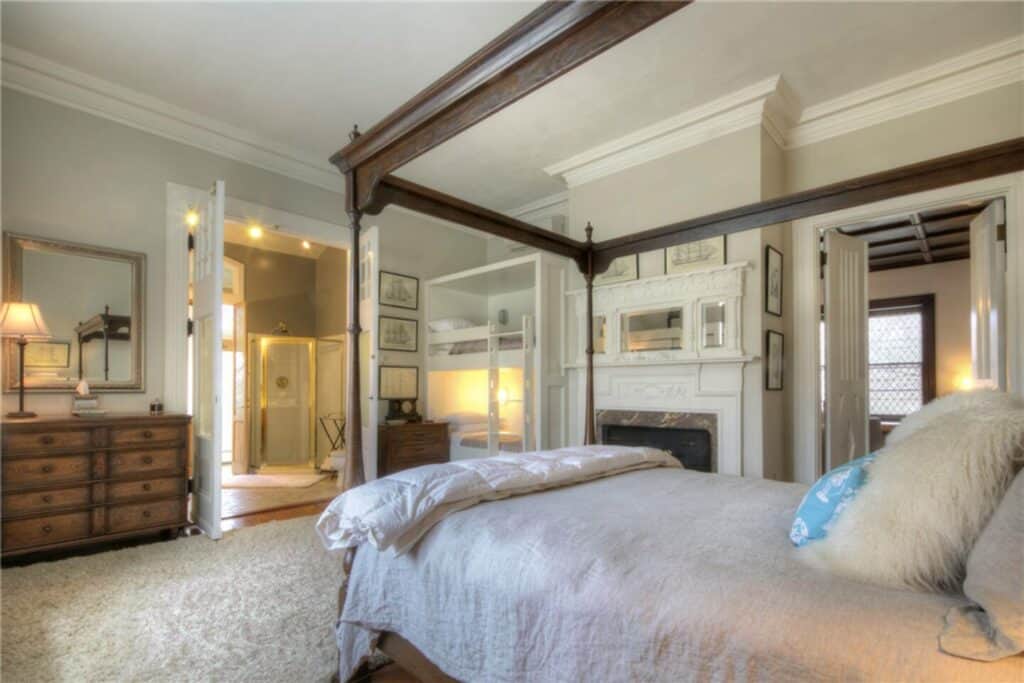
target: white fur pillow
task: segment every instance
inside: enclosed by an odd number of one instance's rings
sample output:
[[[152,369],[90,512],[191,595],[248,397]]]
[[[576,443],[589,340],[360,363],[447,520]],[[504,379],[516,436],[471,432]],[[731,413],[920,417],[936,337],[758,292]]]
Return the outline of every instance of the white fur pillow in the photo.
[[[998,407],[1013,407],[1024,410],[1024,399],[1007,393],[991,389],[981,389],[976,391],[954,393],[934,400],[927,404],[917,411],[907,416],[890,432],[884,442],[887,447],[895,445],[933,421],[947,414],[970,409],[984,409],[988,406]]]
[[[934,419],[881,451],[868,470],[868,480],[825,537],[800,549],[800,554],[812,564],[850,578],[888,586],[921,590],[954,590],[960,587],[968,554],[1013,479],[1014,460],[1020,458],[1024,449],[1024,410],[1018,397],[981,392],[943,400],[941,419]]]

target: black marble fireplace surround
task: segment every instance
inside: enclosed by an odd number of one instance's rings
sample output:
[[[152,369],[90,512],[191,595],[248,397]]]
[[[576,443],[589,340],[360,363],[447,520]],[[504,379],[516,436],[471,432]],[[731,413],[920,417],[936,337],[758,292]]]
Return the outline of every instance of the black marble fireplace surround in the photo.
[[[596,414],[597,431],[603,443],[615,443],[625,445],[644,445],[668,450],[683,463],[687,469],[711,472],[717,470],[717,415],[710,413],[688,413],[644,411],[599,410]]]

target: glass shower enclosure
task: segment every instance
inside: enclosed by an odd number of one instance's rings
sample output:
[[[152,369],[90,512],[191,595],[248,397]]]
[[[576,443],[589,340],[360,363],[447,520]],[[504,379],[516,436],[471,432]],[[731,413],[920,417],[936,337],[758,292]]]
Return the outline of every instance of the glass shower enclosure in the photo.
[[[315,338],[269,335],[250,335],[250,373],[251,404],[254,414],[250,416],[251,434],[251,466],[262,468],[312,469],[317,465],[315,434],[316,366],[316,342]]]

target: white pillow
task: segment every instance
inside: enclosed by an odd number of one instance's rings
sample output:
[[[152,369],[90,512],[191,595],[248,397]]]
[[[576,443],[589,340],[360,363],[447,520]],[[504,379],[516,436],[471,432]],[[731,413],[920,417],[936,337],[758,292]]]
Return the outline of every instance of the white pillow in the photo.
[[[886,446],[895,445],[915,432],[947,414],[963,410],[978,408],[983,409],[987,406],[1015,406],[1020,409],[1024,409],[1024,399],[998,390],[981,389],[967,392],[957,392],[934,400],[915,412],[905,417],[889,434],[884,441]]]
[[[1024,454],[1024,412],[1019,399],[1003,394],[999,397],[989,396],[969,408],[948,412],[880,451],[869,472],[868,479],[824,538],[797,551],[811,564],[857,580],[894,587],[921,590],[958,590],[963,579],[965,560],[1010,483],[1014,473],[1014,460]]]
[[[454,317],[456,318],[445,318],[429,322],[428,326],[431,332],[442,332],[477,327],[477,324],[467,319]]]

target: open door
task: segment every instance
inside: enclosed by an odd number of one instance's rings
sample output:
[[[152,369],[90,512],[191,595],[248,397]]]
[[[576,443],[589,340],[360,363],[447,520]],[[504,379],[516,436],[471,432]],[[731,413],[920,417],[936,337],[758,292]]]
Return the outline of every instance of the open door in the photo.
[[[868,415],[868,344],[867,245],[865,241],[830,230],[825,236],[826,258],[824,292],[826,329],[825,338],[825,471],[829,470],[854,458],[867,454],[869,426]]]
[[[224,181],[217,181],[211,190],[206,207],[201,212],[201,220],[196,228],[193,272],[194,364],[193,398],[194,424],[194,454],[193,518],[202,531],[215,540],[221,537],[221,450],[223,419],[221,408],[222,356],[222,293],[223,279]]]
[[[1006,263],[1005,236],[1000,240],[1000,227],[1005,225],[1005,213],[1003,199],[998,199],[990,203],[970,224],[971,323],[972,358],[972,372],[975,385],[1006,390],[1005,315],[1005,283]]]
[[[379,230],[375,225],[360,232],[358,250],[360,283],[359,302],[359,319],[361,330],[359,341],[360,365],[360,382],[363,403],[361,407],[364,473],[367,481],[377,478],[377,442],[379,419],[379,359],[378,342],[379,294]]]

